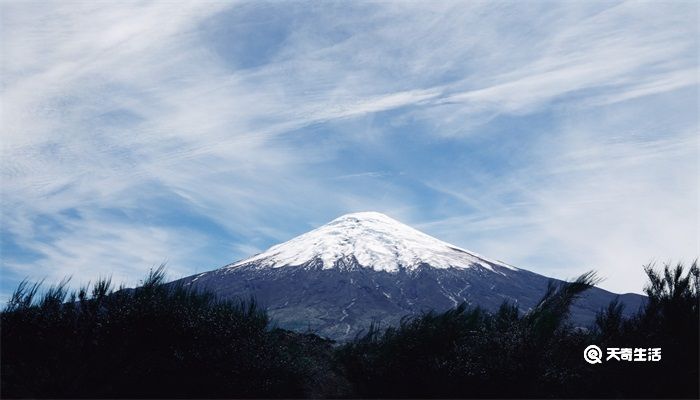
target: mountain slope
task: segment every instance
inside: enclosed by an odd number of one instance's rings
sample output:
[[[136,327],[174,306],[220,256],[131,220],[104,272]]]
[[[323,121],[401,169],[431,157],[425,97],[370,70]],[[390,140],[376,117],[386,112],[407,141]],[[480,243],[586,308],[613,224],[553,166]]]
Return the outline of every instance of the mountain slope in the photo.
[[[254,256],[216,270],[181,279],[181,283],[211,290],[223,297],[254,297],[265,306],[273,319],[282,327],[299,330],[310,330],[337,340],[349,339],[368,328],[370,323],[395,324],[404,316],[431,310],[442,311],[463,302],[495,311],[505,300],[517,304],[523,312],[534,306],[546,289],[549,278],[487,258],[434,238],[379,213],[367,212],[344,215],[325,225]],[[598,310],[608,304],[616,295],[598,288],[592,288],[572,307],[572,320],[580,325],[590,324]],[[628,294],[620,297],[628,312],[635,312],[643,300],[643,296]]]
[[[234,268],[255,263],[267,267],[277,267],[301,265],[317,259],[321,260],[323,269],[335,268],[338,261],[354,257],[359,265],[377,271],[395,272],[401,269],[413,270],[422,264],[427,264],[434,268],[467,268],[477,265],[490,270],[493,263],[515,270],[516,268],[488,260],[484,257],[439,240],[377,212],[362,212],[342,216],[321,227],[299,236],[257,255],[233,264],[228,268]]]

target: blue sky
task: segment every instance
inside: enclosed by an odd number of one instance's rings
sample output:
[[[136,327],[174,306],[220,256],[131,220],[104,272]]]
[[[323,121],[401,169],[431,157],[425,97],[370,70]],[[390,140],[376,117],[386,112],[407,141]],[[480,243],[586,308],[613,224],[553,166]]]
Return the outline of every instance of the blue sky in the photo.
[[[23,2],[1,3],[2,77],[2,151],[1,298],[23,278],[55,280],[71,275],[75,285],[106,276],[133,285],[153,266],[167,261],[172,278],[212,269],[260,251],[348,212],[377,210],[458,246],[549,276],[566,279],[593,268],[606,279],[600,286],[618,292],[640,292],[644,281],[641,265],[654,261],[692,261],[699,253],[698,29],[700,9],[692,1],[626,2],[611,1],[439,2]]]

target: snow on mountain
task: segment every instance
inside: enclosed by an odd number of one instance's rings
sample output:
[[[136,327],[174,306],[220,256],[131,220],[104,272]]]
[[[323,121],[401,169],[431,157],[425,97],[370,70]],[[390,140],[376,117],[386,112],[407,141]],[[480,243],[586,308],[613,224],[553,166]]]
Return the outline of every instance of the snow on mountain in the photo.
[[[267,312],[277,326],[298,331],[312,331],[335,340],[349,340],[377,323],[384,327],[398,325],[403,317],[420,315],[428,310],[443,311],[464,303],[494,312],[505,302],[516,305],[522,314],[535,306],[553,281],[548,277],[497,262],[431,237],[380,213],[364,212],[341,216],[325,225],[252,257],[224,267],[183,278],[173,283],[209,291],[224,299],[255,299]],[[597,312],[618,297],[625,306],[624,313],[633,313],[642,303],[644,297],[630,294],[619,296],[598,288],[591,288],[572,305],[570,319],[579,326],[589,326],[595,319]]]
[[[274,268],[304,265],[316,260],[321,260],[323,269],[330,269],[337,266],[339,260],[355,259],[362,267],[371,268],[377,271],[396,272],[403,268],[410,270],[426,264],[434,268],[444,269],[451,268],[465,269],[480,266],[494,272],[493,264],[513,270],[518,269],[509,265],[488,259],[482,256],[432,237],[378,212],[361,212],[344,215],[318,228],[275,246],[264,252],[230,265],[230,269],[253,264],[262,267],[270,267]]]

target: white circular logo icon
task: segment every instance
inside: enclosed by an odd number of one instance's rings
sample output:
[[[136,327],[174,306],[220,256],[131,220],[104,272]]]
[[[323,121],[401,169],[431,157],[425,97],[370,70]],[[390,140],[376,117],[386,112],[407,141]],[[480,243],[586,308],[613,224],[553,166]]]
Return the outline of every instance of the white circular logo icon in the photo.
[[[590,345],[584,349],[584,358],[587,363],[592,364],[602,363],[602,350],[598,346],[594,345]]]

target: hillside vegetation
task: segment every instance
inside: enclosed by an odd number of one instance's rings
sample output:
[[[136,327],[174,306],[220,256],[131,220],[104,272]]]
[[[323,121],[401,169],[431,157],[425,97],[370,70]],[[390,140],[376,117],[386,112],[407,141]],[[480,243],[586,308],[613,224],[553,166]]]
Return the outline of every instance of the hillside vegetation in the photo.
[[[302,334],[275,328],[263,310],[252,300],[221,301],[211,294],[165,284],[163,267],[151,272],[138,289],[113,289],[108,279],[70,293],[65,280],[40,292],[39,284],[21,283],[1,314],[1,393],[3,398],[29,397],[40,398],[124,398],[381,397],[441,398],[530,397],[698,397],[698,341],[700,273],[696,262],[689,268],[666,265],[660,270],[645,268],[649,281],[645,289],[649,301],[633,318],[623,319],[621,306],[614,302],[599,313],[595,326],[587,330],[571,326],[566,320],[572,301],[597,281],[592,272],[560,286],[550,286],[536,307],[523,315],[514,304],[504,303],[495,314],[463,305],[443,313],[432,312],[405,320],[397,327],[370,326],[365,334],[347,343],[338,344],[310,333]],[[656,362],[606,361],[592,366],[583,360],[583,349],[592,344],[602,347],[662,348],[662,359]]]

